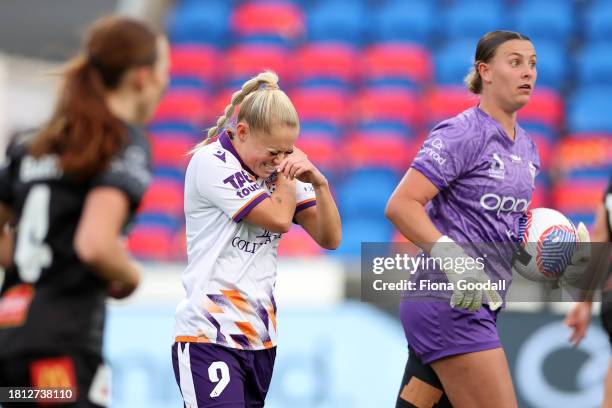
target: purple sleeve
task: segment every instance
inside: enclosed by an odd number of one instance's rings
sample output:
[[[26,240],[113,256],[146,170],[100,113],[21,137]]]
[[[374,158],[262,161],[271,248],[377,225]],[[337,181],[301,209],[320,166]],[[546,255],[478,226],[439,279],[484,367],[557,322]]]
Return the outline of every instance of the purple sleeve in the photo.
[[[428,136],[413,161],[411,166],[423,174],[440,190],[447,188],[453,180],[461,176],[466,170],[466,168],[469,163],[474,144],[469,131],[454,125],[443,122],[443,123],[434,128]]]

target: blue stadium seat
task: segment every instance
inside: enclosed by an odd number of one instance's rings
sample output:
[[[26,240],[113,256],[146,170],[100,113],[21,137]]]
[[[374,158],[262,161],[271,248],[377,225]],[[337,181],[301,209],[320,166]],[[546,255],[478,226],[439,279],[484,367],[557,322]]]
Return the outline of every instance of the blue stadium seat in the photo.
[[[376,214],[369,218],[347,218],[343,219],[343,237],[340,247],[335,251],[329,253],[332,255],[355,257],[359,256],[361,252],[361,246],[362,242],[390,242],[393,230],[389,222],[385,220],[382,214]]]
[[[435,83],[445,85],[458,85],[463,83],[463,79],[468,73],[474,62],[476,43],[472,41],[460,40],[449,42],[443,47],[435,52],[434,56],[435,66]]]
[[[364,40],[366,28],[369,24],[367,11],[363,4],[345,0],[329,0],[331,1],[320,2],[314,5],[307,14],[307,22],[308,32],[307,37],[308,41],[335,41],[353,44],[361,44]]]
[[[347,217],[374,217],[378,220],[384,217],[384,209],[389,198],[397,185],[398,179],[397,175],[391,168],[375,167],[373,168],[363,167],[349,174],[346,180],[338,189],[338,195],[340,207],[343,215]]]
[[[429,41],[435,26],[435,10],[433,2],[426,0],[415,0],[408,2],[400,0],[393,0],[384,4],[375,12],[370,34],[373,40],[383,42],[393,41],[412,42],[423,44],[427,44]]]
[[[612,1],[601,1],[597,2],[594,2],[591,7],[586,11],[584,22],[585,38],[590,42],[612,41]]]
[[[566,46],[558,42],[548,41],[534,41],[534,45],[537,57],[537,68],[538,74],[536,86],[545,86],[557,90],[561,90],[566,84],[569,72],[568,56]]]
[[[577,56],[575,65],[577,70],[578,82],[580,86],[592,86],[596,85],[603,86],[607,86],[612,85],[612,40],[608,43],[598,43],[591,45],[587,45]],[[612,24],[612,19],[609,23]]]
[[[175,9],[169,19],[168,28],[170,41],[174,43],[205,43],[221,47],[227,43],[229,34],[229,26],[230,4],[223,1],[213,1],[199,2],[193,1],[179,4]]]
[[[438,25],[442,36],[447,39],[458,39],[462,38],[471,42],[474,49],[479,38],[487,32],[497,30],[503,29],[505,25],[504,12],[504,5],[499,1],[466,0],[457,1],[445,11]]]
[[[534,41],[543,40],[567,43],[574,31],[575,13],[572,2],[555,0],[530,0],[519,3],[514,10],[514,29],[519,32],[529,37]]]
[[[612,87],[608,87],[594,86],[595,87],[582,88],[577,91],[572,99],[569,108],[567,122],[568,131],[572,133],[603,132],[612,133],[612,105],[610,102],[610,95],[612,95]]]

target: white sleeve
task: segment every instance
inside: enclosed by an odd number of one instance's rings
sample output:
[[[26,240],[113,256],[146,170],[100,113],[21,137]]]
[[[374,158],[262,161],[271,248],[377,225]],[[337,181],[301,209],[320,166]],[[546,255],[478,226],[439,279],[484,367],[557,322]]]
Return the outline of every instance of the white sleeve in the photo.
[[[269,197],[268,192],[257,184],[255,177],[251,175],[237,163],[227,157],[227,162],[221,158],[201,151],[194,159],[198,160],[196,168],[196,182],[198,193],[219,208],[236,222],[240,221],[259,203]]]
[[[313,186],[308,183],[304,183],[296,179],[296,208],[295,212],[296,214],[301,211],[312,206],[316,206],[316,197]]]

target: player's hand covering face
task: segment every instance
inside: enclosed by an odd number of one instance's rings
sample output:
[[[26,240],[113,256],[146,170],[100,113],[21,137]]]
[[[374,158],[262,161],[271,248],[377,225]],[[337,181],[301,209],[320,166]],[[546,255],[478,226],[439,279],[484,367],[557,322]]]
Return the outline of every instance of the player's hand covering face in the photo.
[[[297,178],[300,182],[309,183],[315,186],[323,184],[327,181],[322,174],[308,159],[306,154],[298,148],[294,147],[293,152],[284,159],[279,166],[278,171],[283,173],[287,178],[292,179]]]

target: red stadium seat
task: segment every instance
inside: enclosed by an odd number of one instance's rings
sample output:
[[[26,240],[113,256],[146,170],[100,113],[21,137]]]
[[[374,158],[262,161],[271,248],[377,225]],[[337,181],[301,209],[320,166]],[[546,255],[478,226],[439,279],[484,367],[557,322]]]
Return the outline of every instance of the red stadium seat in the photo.
[[[186,247],[186,239],[185,226],[183,225],[181,229],[175,234],[172,244],[170,254],[170,259],[174,261],[185,261],[187,252]]]
[[[323,253],[323,249],[299,226],[293,226],[289,232],[283,235],[279,243],[278,254],[280,256],[287,257],[316,256]]]
[[[213,83],[219,79],[222,68],[222,64],[219,51],[213,47],[201,44],[177,44],[172,46],[171,51],[171,75],[174,77],[193,77],[209,83]]]
[[[582,134],[572,134],[561,141],[555,155],[558,159],[559,166],[564,171],[570,171],[581,168],[591,168],[612,167],[612,135],[604,134],[594,134],[590,135]]]
[[[291,64],[292,60],[286,48],[277,46],[268,45],[264,46],[255,44],[243,44],[235,46],[229,50],[226,56],[225,65],[226,78],[233,84],[239,82],[241,83],[250,78],[267,69],[274,71],[279,75],[281,88],[286,88],[287,84],[291,81],[292,66]]]
[[[296,143],[297,146],[307,154],[309,159],[317,166],[321,166],[327,169],[333,169],[343,166],[338,159],[339,145],[337,140],[325,134],[319,135],[305,133],[300,135]]]
[[[426,109],[428,113],[427,120],[430,126],[438,123],[443,120],[447,119],[456,115],[465,110],[478,104],[478,97],[470,93],[466,88],[459,86],[439,86],[429,92],[426,98]]]
[[[369,81],[388,80],[401,80],[420,85],[424,84],[431,80],[433,73],[432,63],[430,54],[427,49],[415,44],[401,43],[381,43],[370,46],[365,52],[363,60],[365,79]]]
[[[128,248],[133,255],[139,259],[153,261],[168,261],[170,258],[173,235],[172,231],[155,226],[141,225],[137,225],[128,236]]]
[[[347,124],[349,117],[349,100],[346,93],[333,88],[327,89],[318,89],[302,88],[296,90],[289,95],[296,109],[301,120],[318,121],[332,123],[338,126],[343,126]]]
[[[560,93],[556,90],[544,88],[537,88],[527,104],[521,109],[518,114],[519,123],[524,122],[537,122],[545,125],[552,129],[558,130],[562,126],[564,119],[564,112],[563,99]]]
[[[316,80],[336,80],[348,85],[356,81],[360,73],[359,56],[358,50],[349,44],[339,43],[311,43],[304,46],[295,54],[296,66],[296,77],[303,81]]]
[[[200,124],[205,122],[210,104],[205,94],[199,91],[183,89],[175,89],[167,92],[163,97],[157,108],[153,121],[156,122],[175,121],[180,122],[188,122],[195,125]]]
[[[401,172],[405,171],[411,161],[414,157],[418,148],[415,144],[407,141],[405,137],[394,133],[386,134],[378,134],[374,135],[366,133],[356,133],[349,136],[344,143],[344,155],[350,168],[367,167],[389,167],[396,171]]]
[[[188,154],[195,145],[193,138],[177,133],[152,134],[151,142],[153,163],[154,166],[169,166],[185,168],[189,161],[190,157]],[[201,138],[205,138],[203,134]]]
[[[608,179],[583,179],[579,180],[565,180],[557,183],[552,192],[552,203],[554,207],[563,213],[594,213],[597,207],[601,202],[607,183]]]
[[[162,213],[171,216],[182,218],[183,214],[183,185],[173,181],[161,179],[155,179],[144,196],[139,211],[141,212]]]
[[[421,125],[422,117],[421,105],[414,92],[403,88],[386,88],[373,88],[367,89],[361,93],[356,98],[356,114],[357,120],[361,123],[377,121],[396,122],[401,123],[413,129],[417,128]]]
[[[231,20],[231,25],[232,31],[240,37],[259,36],[263,35],[274,36],[290,41],[294,41],[300,38],[303,34],[305,29],[304,18],[302,11],[297,5],[288,2],[276,1],[248,1],[235,7]]]

